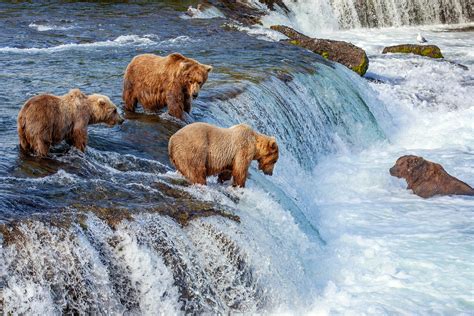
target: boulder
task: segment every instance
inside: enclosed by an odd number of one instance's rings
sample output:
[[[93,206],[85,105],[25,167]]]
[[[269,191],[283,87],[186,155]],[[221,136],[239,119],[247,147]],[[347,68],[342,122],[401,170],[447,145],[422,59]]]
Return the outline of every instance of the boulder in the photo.
[[[289,12],[289,10],[288,8],[283,1],[284,0],[260,0],[258,1],[264,4],[271,10],[276,10],[275,5],[279,6],[279,7],[284,10],[282,11]]]
[[[362,76],[365,74],[368,68],[369,62],[368,58],[364,50],[348,42],[325,39],[318,39],[309,37],[289,27],[280,25],[273,25],[270,29],[280,32],[289,38],[289,40],[283,40],[285,42],[305,48],[314,52],[329,60],[342,64]]]
[[[391,46],[384,48],[382,54],[391,53],[405,53],[405,54],[409,53],[427,57],[434,58],[444,58],[439,47],[435,45],[428,45],[406,44]]]
[[[267,14],[267,10],[262,7],[255,5],[248,1],[236,0],[202,0],[200,4],[204,7],[213,6],[217,8],[228,18],[239,22],[245,25],[250,25],[261,24],[260,20],[263,15]],[[281,8],[284,12],[289,12],[289,10],[282,0],[259,0],[260,3],[264,4],[271,10],[275,10],[277,6]]]

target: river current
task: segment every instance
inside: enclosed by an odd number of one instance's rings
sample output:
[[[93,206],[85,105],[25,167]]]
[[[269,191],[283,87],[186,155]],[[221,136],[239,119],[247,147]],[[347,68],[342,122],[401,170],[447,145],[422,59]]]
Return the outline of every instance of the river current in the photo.
[[[59,314],[63,313],[136,314],[224,313],[229,312],[311,314],[471,314],[474,309],[473,291],[474,277],[474,201],[472,197],[435,197],[424,201],[407,190],[405,181],[390,176],[388,170],[399,156],[412,153],[442,164],[449,173],[474,186],[474,65],[472,24],[388,27],[383,29],[341,29],[332,25],[313,29],[304,15],[272,13],[263,18],[263,27],[242,27],[212,11],[191,20],[182,13],[194,1],[118,4],[66,3],[0,4],[0,104],[0,220],[2,224],[1,277],[4,310],[13,314]],[[183,125],[164,114],[124,113],[125,124],[111,128],[99,125],[89,127],[89,146],[85,153],[59,145],[46,160],[19,154],[16,120],[19,109],[28,98],[39,93],[65,94],[71,88],[108,95],[122,110],[121,89],[124,69],[134,55],[144,53],[168,54],[176,51],[215,67],[194,104],[191,119],[226,127],[242,122],[277,138],[281,152],[273,177],[265,176],[252,164],[246,189],[236,189],[211,179],[208,187],[189,186],[168,162],[167,139]],[[280,36],[267,28],[272,24],[287,23],[310,36],[346,40],[366,49],[371,64],[364,79],[344,67],[295,47],[278,44]],[[415,55],[381,55],[383,46],[414,42],[418,31],[444,52],[445,60],[432,60]],[[195,215],[204,209],[214,215],[180,221],[183,208]],[[240,223],[227,215],[239,215]]]

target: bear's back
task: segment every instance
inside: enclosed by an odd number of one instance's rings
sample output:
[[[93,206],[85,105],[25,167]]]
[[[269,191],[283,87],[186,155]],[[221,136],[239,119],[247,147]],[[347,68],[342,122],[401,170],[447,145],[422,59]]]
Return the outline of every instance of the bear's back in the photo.
[[[31,115],[36,116],[48,117],[59,111],[61,102],[60,98],[56,96],[47,94],[43,94],[41,95],[35,96],[31,98],[26,102],[22,108],[20,113],[31,116]]]

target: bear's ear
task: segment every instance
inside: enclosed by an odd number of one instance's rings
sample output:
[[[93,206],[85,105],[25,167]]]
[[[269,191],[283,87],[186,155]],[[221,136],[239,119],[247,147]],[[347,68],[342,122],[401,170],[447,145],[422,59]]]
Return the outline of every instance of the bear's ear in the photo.
[[[417,167],[421,165],[425,162],[424,158],[420,157],[416,157],[418,158],[415,158],[414,162],[414,166]]]
[[[213,67],[209,65],[204,65],[205,68],[208,73],[212,71]]]
[[[100,98],[99,97],[98,102],[100,106],[105,106],[107,103],[105,99],[104,98]]]
[[[269,141],[268,145],[271,150],[275,150],[277,149],[277,145],[275,137],[271,137],[271,139]]]
[[[180,67],[182,71],[188,70],[190,68],[194,65],[194,63],[190,61],[186,62],[181,62]]]
[[[74,97],[81,97],[81,98],[85,97],[84,93],[79,89],[75,88],[77,89],[71,89],[68,94]]]

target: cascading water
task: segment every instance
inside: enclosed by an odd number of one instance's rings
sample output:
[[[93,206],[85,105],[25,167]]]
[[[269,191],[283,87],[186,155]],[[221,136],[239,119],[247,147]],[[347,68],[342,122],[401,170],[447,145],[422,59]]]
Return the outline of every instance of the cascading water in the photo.
[[[240,191],[211,184],[209,188],[190,188],[185,190],[198,199],[222,205],[235,211],[241,218],[240,224],[220,219],[198,219],[183,228],[172,220],[158,215],[136,215],[131,223],[124,222],[112,229],[94,215],[88,215],[73,227],[52,226],[36,221],[22,223],[5,236],[15,241],[14,246],[7,246],[3,254],[8,275],[4,276],[8,285],[4,292],[6,311],[17,313],[37,312],[46,314],[73,311],[88,313],[121,313],[125,311],[149,313],[159,310],[165,315],[180,310],[191,312],[222,312],[228,310],[251,312],[293,308],[309,304],[314,271],[311,267],[323,243],[316,228],[309,223],[299,205],[278,187],[278,178],[285,179],[288,171],[303,173],[312,169],[320,157],[343,147],[352,148],[384,137],[369,107],[364,100],[365,94],[347,78],[347,71],[338,66],[336,70],[324,64],[316,64],[312,73],[294,73],[289,83],[275,77],[258,83],[244,82],[246,90],[234,98],[217,99],[206,107],[198,106],[210,121],[225,126],[240,122],[247,122],[259,130],[277,136],[282,152],[281,165],[290,165],[275,181],[266,179],[253,170],[248,190]],[[104,182],[113,179],[115,189],[122,185],[151,194],[159,194],[153,183],[176,175],[154,175],[148,171],[145,161],[111,155],[91,149],[85,158],[92,171],[101,164],[102,173],[109,174],[95,181]],[[85,180],[59,172],[42,180],[55,186],[57,190],[72,189]],[[127,183],[134,174],[141,178],[140,183]],[[142,165],[145,171],[140,171],[136,164]],[[122,165],[132,159],[137,162]],[[151,203],[157,199],[149,198]]]
[[[182,19],[174,0],[157,4],[69,5],[68,20],[64,20],[64,6],[33,7],[11,3],[0,17],[7,39],[0,38],[1,76],[8,88],[0,92],[4,106],[0,112],[0,212],[2,302],[5,314],[126,314],[241,313],[390,314],[394,313],[433,314],[471,313],[473,300],[469,296],[472,277],[472,199],[463,197],[422,200],[407,192],[403,183],[390,177],[387,170],[396,158],[410,150],[435,158],[470,183],[474,183],[472,164],[472,103],[472,72],[449,63],[412,57],[383,56],[376,54],[385,34],[338,33],[366,45],[372,62],[368,74],[378,81],[370,84],[344,67],[291,46],[256,39],[230,28],[222,28],[222,20]],[[170,167],[167,157],[167,140],[180,126],[155,115],[128,113],[121,128],[90,127],[89,147],[85,154],[56,148],[52,156],[44,160],[19,155],[15,130],[15,117],[24,99],[43,90],[59,94],[71,87],[108,94],[117,104],[120,100],[122,71],[134,55],[147,52],[165,54],[177,51],[214,66],[214,70],[193,107],[193,118],[223,126],[244,122],[262,132],[277,136],[281,153],[273,177],[266,177],[252,165],[246,189],[234,189],[211,178],[207,187],[186,185],[181,176]],[[440,40],[454,60],[472,67],[472,58],[451,34],[431,32],[426,37]],[[472,46],[472,37],[466,31],[462,42]],[[412,34],[402,30],[399,39]],[[318,8],[333,10],[325,4]]]
[[[365,27],[381,27],[411,25],[440,24],[466,23],[474,20],[474,9],[470,0],[399,0],[395,1],[389,0],[322,0],[298,1],[287,0],[283,1],[289,10],[287,13],[280,10],[271,14],[274,21],[283,22],[288,18],[292,26],[306,34],[314,34],[315,30],[339,29],[345,29]]]

